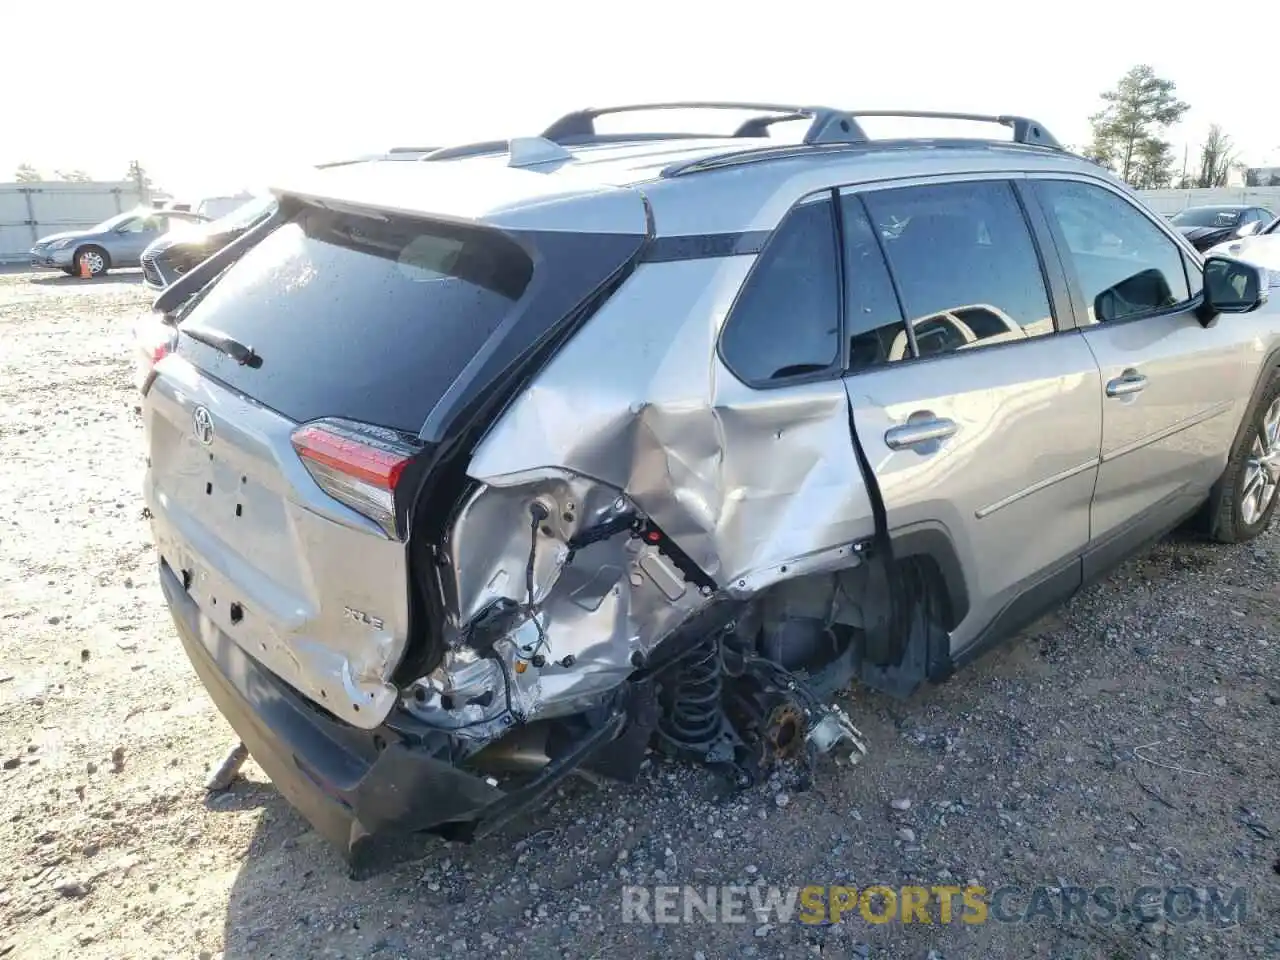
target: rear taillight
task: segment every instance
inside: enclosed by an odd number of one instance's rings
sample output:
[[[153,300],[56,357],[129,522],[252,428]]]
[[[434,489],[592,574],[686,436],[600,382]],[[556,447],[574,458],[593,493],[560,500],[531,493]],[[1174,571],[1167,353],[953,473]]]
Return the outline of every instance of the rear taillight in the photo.
[[[145,394],[154,378],[154,366],[176,348],[177,328],[155,315],[149,315],[140,320],[135,329],[136,370],[136,384],[141,392]]]
[[[398,538],[395,503],[395,491],[403,472],[420,448],[408,438],[393,431],[345,420],[325,419],[303,425],[292,434],[294,448],[316,483],[330,496],[377,523],[390,538]]]

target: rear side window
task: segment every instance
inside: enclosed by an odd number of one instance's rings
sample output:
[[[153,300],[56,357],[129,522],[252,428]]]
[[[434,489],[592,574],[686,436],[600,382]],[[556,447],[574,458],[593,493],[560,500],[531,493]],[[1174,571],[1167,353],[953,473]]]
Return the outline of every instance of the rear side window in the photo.
[[[914,335],[918,356],[930,356],[1000,342],[1017,341],[1054,332],[1055,328],[1039,260],[1021,208],[1008,182],[979,181],[900,188],[862,194],[872,225],[878,233]],[[888,360],[896,360],[911,355],[905,334],[890,343]]]
[[[1056,225],[1067,246],[1066,255],[1077,282],[1091,323],[1132,319],[1169,309],[1191,298],[1187,270],[1200,271],[1185,263],[1181,248],[1133,205],[1105,188],[1082,182],[1045,180],[1034,182],[1049,218]],[[1195,284],[1198,291],[1201,282],[1197,274]]]
[[[739,378],[752,385],[765,385],[834,369],[839,361],[839,302],[837,253],[832,203],[827,199],[798,205],[778,227],[747,280],[726,323],[720,349],[724,361]]]
[[[203,327],[251,346],[261,359],[260,367],[246,366],[190,337],[180,337],[179,352],[219,380],[296,421],[337,416],[416,433],[437,401],[524,294],[534,269],[527,255],[509,239],[492,232],[405,220],[386,221],[307,207],[247,251],[187,314],[180,329]]]

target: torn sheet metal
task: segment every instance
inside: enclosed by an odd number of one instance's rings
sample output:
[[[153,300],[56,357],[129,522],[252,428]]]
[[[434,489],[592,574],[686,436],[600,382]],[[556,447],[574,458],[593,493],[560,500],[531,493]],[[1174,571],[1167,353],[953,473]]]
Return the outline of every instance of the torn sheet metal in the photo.
[[[594,478],[625,493],[704,571],[722,588],[739,580],[755,585],[790,575],[791,562],[872,536],[875,522],[850,438],[847,401],[841,380],[761,391],[743,386],[721,363],[715,350],[718,331],[755,258],[742,256],[640,265],[622,294],[610,299],[509,408],[475,452],[468,473],[490,486],[517,484],[533,470],[553,467]]]
[[[513,719],[545,719],[585,710],[625,680],[659,643],[704,602],[711,589],[688,582],[678,566],[654,544],[635,535],[634,525],[641,516],[634,504],[614,488],[560,471],[543,471],[509,487],[478,487],[459,511],[446,544],[454,591],[449,603],[461,628],[458,642],[437,670],[413,686],[406,704],[420,718],[483,741],[503,732]],[[493,610],[507,611],[495,636],[478,640],[476,624]]]

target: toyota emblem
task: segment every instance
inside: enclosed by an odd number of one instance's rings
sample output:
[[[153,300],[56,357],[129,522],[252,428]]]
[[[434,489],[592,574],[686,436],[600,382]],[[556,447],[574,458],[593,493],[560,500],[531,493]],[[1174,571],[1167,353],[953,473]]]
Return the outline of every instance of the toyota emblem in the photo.
[[[197,406],[192,414],[194,435],[202,444],[207,446],[211,444],[214,433],[214,427],[210,411],[204,406]]]

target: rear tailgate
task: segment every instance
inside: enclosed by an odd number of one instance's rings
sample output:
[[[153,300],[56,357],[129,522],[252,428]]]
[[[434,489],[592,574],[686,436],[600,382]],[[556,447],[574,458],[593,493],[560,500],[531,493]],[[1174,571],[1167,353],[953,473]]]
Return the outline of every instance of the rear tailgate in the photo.
[[[159,551],[210,622],[275,674],[341,719],[366,730],[378,726],[397,701],[392,675],[410,643],[408,533],[376,511],[375,499],[334,493],[333,464],[344,456],[352,436],[372,438],[368,449],[379,455],[384,437],[396,451],[415,438],[434,410],[466,401],[462,387],[483,394],[493,375],[535,344],[546,341],[557,324],[632,258],[643,242],[644,206],[639,194],[615,189],[589,220],[597,228],[629,193],[617,233],[607,234],[507,229],[390,210],[384,202],[366,209],[348,195],[338,203],[282,197],[283,222],[187,305],[175,351],[161,361],[144,403],[150,458],[146,491]],[[300,439],[333,422],[355,434],[322,434],[319,446]],[[396,498],[396,473],[374,493]]]
[[[149,390],[144,408],[151,462],[145,486],[158,550],[208,619],[280,678],[352,725],[368,728],[378,725],[395,702],[396,690],[388,680],[403,652],[407,635],[407,587],[404,543],[387,538],[374,523],[326,496],[307,472],[290,443],[296,423],[217,384],[179,356],[161,362],[162,373]]]

